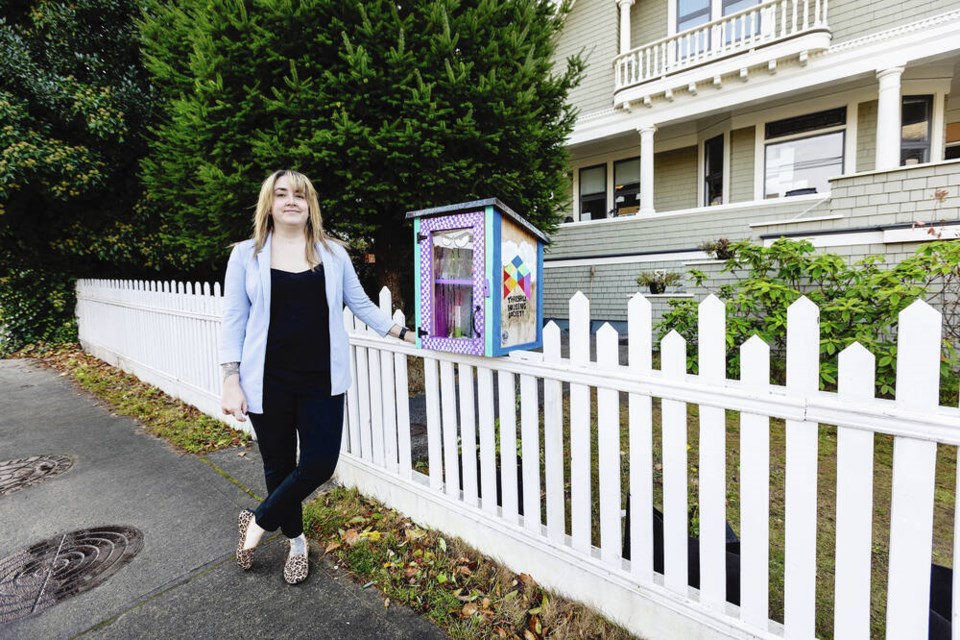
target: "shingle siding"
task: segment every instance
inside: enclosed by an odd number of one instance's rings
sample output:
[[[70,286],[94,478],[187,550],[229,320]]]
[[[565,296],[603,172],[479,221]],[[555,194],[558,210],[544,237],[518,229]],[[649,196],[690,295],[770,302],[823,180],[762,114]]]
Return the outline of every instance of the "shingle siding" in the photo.
[[[642,0],[633,5],[631,12],[631,47],[640,47],[668,36],[668,4],[669,0]]]
[[[750,201],[754,199],[755,161],[755,127],[750,127],[731,131],[730,172],[730,203]]]
[[[568,100],[584,114],[612,107],[614,84],[613,60],[618,53],[618,7],[612,0],[578,0],[566,17],[564,29],[560,37],[554,60],[556,64],[564,64],[568,57],[578,54],[582,55],[586,63],[584,75],[580,85],[571,91]]]
[[[846,0],[830,2],[828,20],[832,33],[832,43],[836,44],[874,33],[894,28],[902,24],[919,21],[957,8],[957,0],[939,0],[905,3],[901,0]]]
[[[698,177],[697,162],[698,158],[697,147],[685,148],[656,154],[654,161],[654,182],[655,186],[654,199],[654,208],[658,211],[668,211],[698,207],[697,198],[697,186]]]
[[[857,172],[871,171],[875,168],[877,108],[878,102],[874,100],[858,104],[857,133],[857,147],[856,168]]]

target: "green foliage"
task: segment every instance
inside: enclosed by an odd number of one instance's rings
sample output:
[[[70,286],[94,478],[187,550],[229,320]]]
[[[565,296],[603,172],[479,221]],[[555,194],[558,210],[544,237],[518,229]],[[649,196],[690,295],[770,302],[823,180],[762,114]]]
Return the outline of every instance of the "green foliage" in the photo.
[[[0,292],[0,314],[3,318],[5,350],[32,339],[72,335],[72,294],[64,293],[73,278],[90,274],[117,275],[140,269],[144,252],[151,249],[150,229],[131,213],[138,191],[135,167],[146,146],[139,140],[152,110],[152,93],[140,62],[133,18],[139,10],[134,0],[84,0],[68,3],[43,0],[4,2],[0,26],[0,276],[5,290]],[[31,285],[16,291],[6,290],[10,286]]]
[[[713,259],[726,260],[734,257],[735,253],[733,249],[733,243],[725,237],[721,237],[714,241],[706,241],[697,246],[699,249],[709,254]]]
[[[957,284],[960,277],[960,242],[935,242],[921,247],[915,255],[888,269],[879,256],[871,256],[852,264],[835,254],[815,252],[810,242],[781,239],[766,247],[743,242],[733,244],[735,255],[726,262],[723,271],[736,275],[736,282],[719,287],[716,293],[726,303],[727,319],[728,375],[739,377],[739,346],[755,334],[771,346],[772,359],[771,368],[774,380],[784,380],[787,308],[803,294],[820,308],[821,387],[834,388],[837,378],[837,355],[854,342],[859,342],[877,357],[877,394],[890,397],[895,391],[898,313],[922,296],[933,303],[947,303],[946,325],[941,369],[956,400],[955,373],[960,362],[957,356]],[[670,301],[670,307],[657,327],[661,338],[673,328],[693,344],[697,341],[697,303],[692,300]],[[697,371],[696,348],[690,348],[689,369]],[[701,284],[707,277],[701,272],[691,275]]]
[[[553,229],[564,204],[565,138],[573,126],[574,114],[564,98],[579,78],[583,66],[577,58],[555,71],[551,60],[563,15],[547,0],[490,0],[476,4],[445,0],[342,2],[338,0],[193,0],[183,3],[148,0],[141,28],[146,59],[155,83],[166,99],[162,122],[151,132],[151,154],[141,165],[146,192],[144,207],[162,217],[161,231],[170,252],[164,257],[178,267],[221,264],[229,242],[247,236],[257,187],[273,168],[297,168],[316,181],[327,226],[343,237],[369,239],[381,282],[395,284],[412,269],[410,224],[403,218],[407,210],[491,196],[499,197],[546,231]]]
[[[29,344],[44,342],[56,343],[75,342],[77,338],[77,327],[73,312],[75,297],[72,279],[66,275],[31,269],[13,269],[0,276],[0,356],[5,356]]]
[[[652,272],[641,272],[636,279],[637,283],[642,286],[649,286],[651,293],[663,293],[667,286],[673,286],[681,283],[681,274],[664,270],[656,270]]]

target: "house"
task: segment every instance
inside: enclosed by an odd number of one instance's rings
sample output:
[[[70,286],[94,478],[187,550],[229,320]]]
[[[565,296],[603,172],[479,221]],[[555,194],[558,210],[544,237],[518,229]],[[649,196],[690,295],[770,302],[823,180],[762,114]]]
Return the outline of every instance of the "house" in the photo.
[[[569,96],[580,115],[569,139],[571,208],[545,257],[545,316],[566,319],[568,299],[578,290],[590,297],[594,319],[622,322],[639,272],[663,269],[680,272],[715,264],[698,246],[721,237],[769,242],[781,236],[809,238],[814,244],[853,257],[882,252],[893,262],[932,236],[912,225],[916,221],[945,220],[943,237],[957,237],[960,216],[960,0],[575,0],[559,43],[558,60],[580,52],[588,62],[584,80]],[[689,285],[684,291],[652,297],[662,307],[670,296],[697,294]]]

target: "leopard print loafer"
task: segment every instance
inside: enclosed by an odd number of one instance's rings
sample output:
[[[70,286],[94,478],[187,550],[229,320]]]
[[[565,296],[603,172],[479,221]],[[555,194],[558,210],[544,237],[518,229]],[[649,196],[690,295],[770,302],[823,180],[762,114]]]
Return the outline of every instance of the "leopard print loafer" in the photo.
[[[245,509],[239,513],[238,522],[239,538],[236,553],[236,561],[239,568],[243,570],[249,570],[252,565],[253,554],[255,549],[250,549],[246,550],[243,548],[246,537],[247,530],[254,517],[254,513],[250,509]]]
[[[308,577],[308,551],[301,555],[290,556],[288,547],[288,556],[285,564],[283,573],[285,581],[289,584],[294,585],[302,582]]]

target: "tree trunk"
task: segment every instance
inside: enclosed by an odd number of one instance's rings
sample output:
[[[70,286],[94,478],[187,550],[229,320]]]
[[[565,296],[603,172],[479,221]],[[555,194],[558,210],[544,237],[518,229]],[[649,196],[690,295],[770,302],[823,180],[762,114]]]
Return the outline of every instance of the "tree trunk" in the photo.
[[[394,310],[401,309],[407,318],[408,327],[414,324],[413,259],[413,238],[408,225],[403,225],[399,228],[395,228],[391,225],[384,225],[375,234],[373,244],[373,252],[375,256],[375,270],[379,287],[387,286],[392,295]]]

